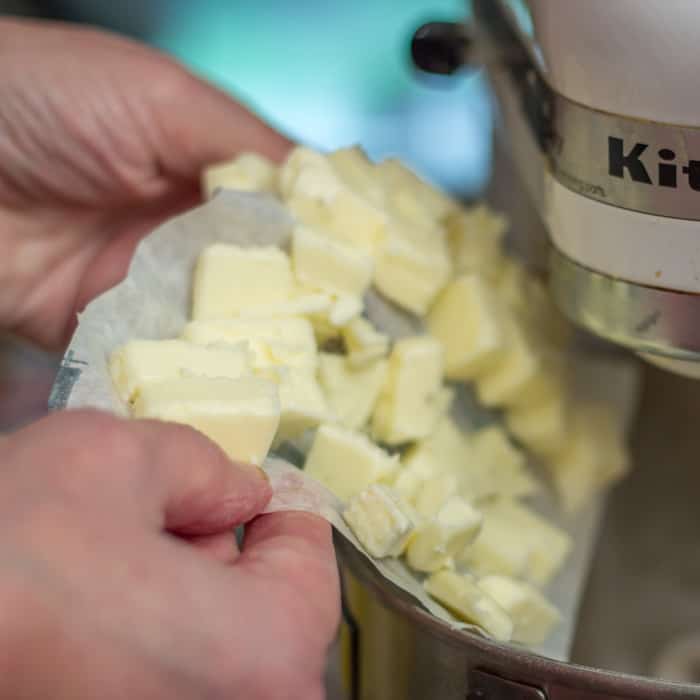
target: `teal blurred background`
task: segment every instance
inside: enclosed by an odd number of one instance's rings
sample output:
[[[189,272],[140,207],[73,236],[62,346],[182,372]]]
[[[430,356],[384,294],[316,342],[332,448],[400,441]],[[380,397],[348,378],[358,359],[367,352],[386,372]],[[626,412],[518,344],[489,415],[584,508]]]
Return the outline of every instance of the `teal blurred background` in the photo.
[[[48,0],[31,4],[34,14],[100,25],[146,41],[176,56],[193,70],[241,98],[274,125],[298,140],[325,150],[360,142],[373,158],[396,154],[434,182],[468,198],[482,191],[488,178],[491,155],[492,106],[483,75],[469,71],[452,78],[418,75],[410,64],[409,47],[413,32],[425,21],[465,19],[469,14],[466,0],[380,0],[353,2],[334,0],[261,0],[245,2],[226,0],[120,0]]]

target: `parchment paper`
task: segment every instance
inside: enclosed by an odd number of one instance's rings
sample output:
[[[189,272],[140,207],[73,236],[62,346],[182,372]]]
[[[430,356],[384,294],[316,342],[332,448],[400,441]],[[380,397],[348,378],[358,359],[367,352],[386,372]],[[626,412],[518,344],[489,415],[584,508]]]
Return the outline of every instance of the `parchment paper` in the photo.
[[[260,245],[287,246],[293,222],[284,208],[268,195],[221,191],[212,201],[162,225],[140,243],[124,281],[91,302],[79,318],[79,324],[62,363],[50,401],[52,409],[93,407],[123,415],[128,412],[114,391],[108,370],[108,358],[113,350],[132,338],[177,338],[189,317],[191,277],[196,260],[203,247],[219,240],[245,246]],[[564,622],[538,652],[557,659],[567,659],[573,635],[580,596],[589,566],[602,509],[602,499],[574,519],[564,519],[546,490],[532,504],[574,535],[575,547],[564,570],[547,592],[564,616]],[[271,458],[263,465],[272,483],[274,496],[266,511],[302,510],[321,514],[371,560],[342,520],[340,501],[294,466],[280,459]],[[582,388],[602,390],[629,418],[636,404],[638,376],[633,362],[603,358],[581,358]],[[399,560],[372,560],[380,573],[413,596],[419,604],[452,627],[484,633],[477,628],[460,623],[425,594],[420,580]],[[421,326],[415,318],[399,310],[372,291],[367,297],[367,314],[380,328],[395,338],[417,332]],[[453,411],[462,425],[480,425],[498,419],[495,415],[481,410],[468,390],[460,387]]]

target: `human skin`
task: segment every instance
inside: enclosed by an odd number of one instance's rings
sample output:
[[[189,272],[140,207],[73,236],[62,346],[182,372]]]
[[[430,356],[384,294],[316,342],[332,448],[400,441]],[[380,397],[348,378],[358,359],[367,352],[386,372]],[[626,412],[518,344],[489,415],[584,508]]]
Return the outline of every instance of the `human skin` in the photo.
[[[93,411],[65,411],[0,439],[0,626],[0,696],[16,698],[168,698],[322,699],[322,669],[338,618],[338,583],[329,525],[317,517],[300,513],[260,515],[270,497],[269,485],[258,469],[230,462],[216,446],[188,427],[150,421],[127,421]],[[0,326],[48,348],[61,349],[74,327],[76,314],[90,299],[122,279],[138,240],[164,219],[198,202],[201,167],[251,149],[279,161],[291,144],[237,104],[166,57],[136,43],[96,31],[64,25],[5,19],[0,20]],[[241,553],[231,528],[248,523]]]

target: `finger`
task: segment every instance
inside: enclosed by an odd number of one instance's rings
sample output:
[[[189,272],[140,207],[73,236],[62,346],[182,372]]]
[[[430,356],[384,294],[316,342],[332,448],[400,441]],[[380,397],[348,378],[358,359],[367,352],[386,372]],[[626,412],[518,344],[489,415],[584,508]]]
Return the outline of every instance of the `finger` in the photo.
[[[227,565],[234,563],[239,555],[239,551],[234,531],[228,531],[212,535],[190,536],[184,538],[186,542],[194,547],[199,551],[215,560]]]
[[[147,446],[149,459],[147,470],[154,497],[152,504],[154,511],[161,519],[161,526],[168,531],[183,535],[211,535],[224,532],[255,517],[265,507],[271,496],[270,483],[260,468],[248,464],[232,462],[220,448],[202,434],[187,426],[151,420],[130,422]]]
[[[219,447],[195,430],[184,425],[155,421],[131,421],[93,410],[58,412],[14,434],[3,448],[11,450],[6,461],[30,482],[37,479],[50,480],[52,489],[78,501],[82,506],[115,509],[128,513],[128,517],[143,518],[150,527],[186,535],[207,535],[226,531],[256,516],[270,500],[271,492],[269,483],[259,468],[232,462]]]
[[[264,584],[266,580],[284,581],[294,588],[297,598],[306,601],[319,628],[334,631],[339,615],[339,588],[338,571],[332,541],[332,532],[330,524],[318,516],[300,512],[281,512],[260,516],[246,526],[242,552],[235,566],[236,571],[250,575],[260,582],[259,594],[265,597],[267,590],[274,591],[276,587],[267,588]],[[269,603],[274,609],[275,601],[270,599]]]
[[[202,169],[207,165],[229,159],[243,151],[255,151],[277,162],[283,160],[292,143],[222,91],[184,71],[182,77],[174,82],[173,89],[159,105],[158,122],[159,143],[156,144],[164,172],[184,178],[199,178]]]

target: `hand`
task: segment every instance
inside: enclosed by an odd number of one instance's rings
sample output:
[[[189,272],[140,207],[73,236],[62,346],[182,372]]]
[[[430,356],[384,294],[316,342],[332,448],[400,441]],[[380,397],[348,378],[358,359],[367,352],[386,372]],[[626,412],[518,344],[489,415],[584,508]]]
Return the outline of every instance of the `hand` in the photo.
[[[162,220],[192,206],[199,200],[199,174],[205,164],[224,160],[243,150],[254,150],[280,160],[290,144],[218,90],[194,77],[174,62],[142,45],[104,33],[58,24],[2,19],[0,23],[0,250],[0,329],[13,330],[48,347],[60,347],[70,334],[76,313],[88,301],[123,278],[137,241]]]
[[[126,422],[97,412],[58,413],[0,441],[0,562],[0,696],[16,700],[42,698],[63,700],[140,698],[146,700],[241,698],[247,700],[320,700],[323,696],[321,677],[326,648],[332,639],[338,615],[336,570],[327,524],[312,516],[294,512],[256,517],[270,497],[269,485],[255,468],[232,464],[217,447],[188,427],[143,421]],[[250,519],[240,554],[231,528]]]

